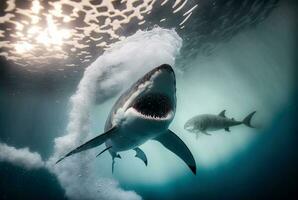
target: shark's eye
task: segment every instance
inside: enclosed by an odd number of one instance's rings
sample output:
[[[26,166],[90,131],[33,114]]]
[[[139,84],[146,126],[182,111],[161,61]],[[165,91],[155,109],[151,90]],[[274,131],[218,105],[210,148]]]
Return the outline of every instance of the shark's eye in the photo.
[[[145,115],[153,117],[160,117],[158,118],[166,117],[167,115],[172,109],[173,108],[171,100],[166,96],[162,94],[156,93],[152,93],[154,94],[147,94],[138,98],[134,104],[133,107],[139,112]]]

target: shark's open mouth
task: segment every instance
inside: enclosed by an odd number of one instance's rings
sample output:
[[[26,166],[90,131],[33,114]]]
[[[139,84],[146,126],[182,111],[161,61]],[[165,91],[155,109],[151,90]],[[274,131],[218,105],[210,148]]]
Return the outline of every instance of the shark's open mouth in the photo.
[[[152,93],[154,94],[147,94],[138,98],[134,104],[133,107],[134,108],[140,113],[146,116],[157,118],[165,118],[170,113],[173,108],[172,102],[171,101],[169,97],[165,95],[157,93]]]

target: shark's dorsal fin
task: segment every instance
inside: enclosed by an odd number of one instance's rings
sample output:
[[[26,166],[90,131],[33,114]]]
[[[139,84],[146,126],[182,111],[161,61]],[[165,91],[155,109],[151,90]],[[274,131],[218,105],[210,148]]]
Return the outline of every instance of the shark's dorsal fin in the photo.
[[[63,160],[63,159],[72,155],[80,152],[83,151],[96,147],[102,144],[108,139],[116,132],[117,128],[115,126],[104,133],[90,140],[78,147],[71,151],[63,157],[56,162],[56,164]]]
[[[192,154],[188,148],[185,144],[176,134],[169,130],[167,132],[162,134],[155,138],[155,140],[159,141],[161,144],[174,153],[184,161],[195,175],[196,173],[196,165],[195,160]]]
[[[218,115],[219,116],[226,118],[225,114],[226,110],[221,111]]]
[[[133,149],[137,152],[136,153],[135,157],[136,157],[142,160],[145,164],[147,167],[148,161],[146,155],[139,147]]]

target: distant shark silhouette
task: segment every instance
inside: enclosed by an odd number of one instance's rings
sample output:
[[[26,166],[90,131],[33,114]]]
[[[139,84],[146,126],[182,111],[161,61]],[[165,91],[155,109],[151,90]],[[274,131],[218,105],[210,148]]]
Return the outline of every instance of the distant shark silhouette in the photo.
[[[175,115],[176,107],[176,81],[174,72],[171,66],[164,64],[154,69],[146,74],[140,79],[128,90],[122,94],[113,107],[106,122],[104,133],[88,141],[70,152],[56,162],[57,163],[69,156],[98,146],[105,143],[106,148],[96,156],[98,156],[108,150],[112,157],[112,171],[114,171],[114,158],[121,158],[118,152],[132,149],[136,151],[136,157],[140,158],[147,166],[147,158],[145,153],[138,147],[150,139],[158,141],[165,147],[181,158],[188,166],[195,175],[196,173],[196,164],[193,155],[183,141],[168,128]]]
[[[185,123],[184,128],[186,130],[190,132],[196,133],[196,137],[197,139],[200,132],[207,135],[212,135],[207,132],[210,131],[214,131],[218,130],[223,129],[226,131],[230,132],[230,127],[235,126],[242,124],[244,124],[249,127],[254,128],[251,124],[251,120],[256,111],[253,112],[246,116],[243,120],[244,121],[237,121],[233,119],[235,118],[228,119],[225,115],[226,110],[224,110],[217,115],[207,114],[198,115],[190,119]]]

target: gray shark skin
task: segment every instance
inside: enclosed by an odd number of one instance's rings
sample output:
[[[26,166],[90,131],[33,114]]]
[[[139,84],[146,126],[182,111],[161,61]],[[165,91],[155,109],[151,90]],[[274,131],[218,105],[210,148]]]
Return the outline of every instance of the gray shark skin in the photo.
[[[251,124],[251,120],[256,111],[253,112],[246,116],[242,121],[238,121],[232,118],[230,119],[225,116],[225,110],[223,110],[220,114],[216,115],[210,114],[204,114],[195,116],[187,121],[184,126],[184,129],[190,132],[195,133],[198,138],[198,133],[202,133],[207,135],[211,135],[207,132],[211,131],[215,131],[223,129],[226,131],[230,132],[230,127],[236,126],[242,124],[252,128],[254,127]]]
[[[97,156],[108,150],[112,157],[112,172],[114,169],[115,158],[121,158],[118,152],[129,150],[136,150],[136,157],[140,158],[147,166],[147,155],[138,147],[147,141],[152,140],[159,141],[162,145],[182,159],[188,166],[195,175],[196,173],[196,164],[193,156],[188,148],[181,139],[168,128],[175,115],[176,107],[176,83],[175,74],[171,66],[164,64],[152,70],[146,74],[121,95],[114,105],[106,121],[104,133],[88,141],[70,152],[56,162],[57,163],[69,156],[82,151],[93,148],[105,143],[106,149],[99,153]]]

